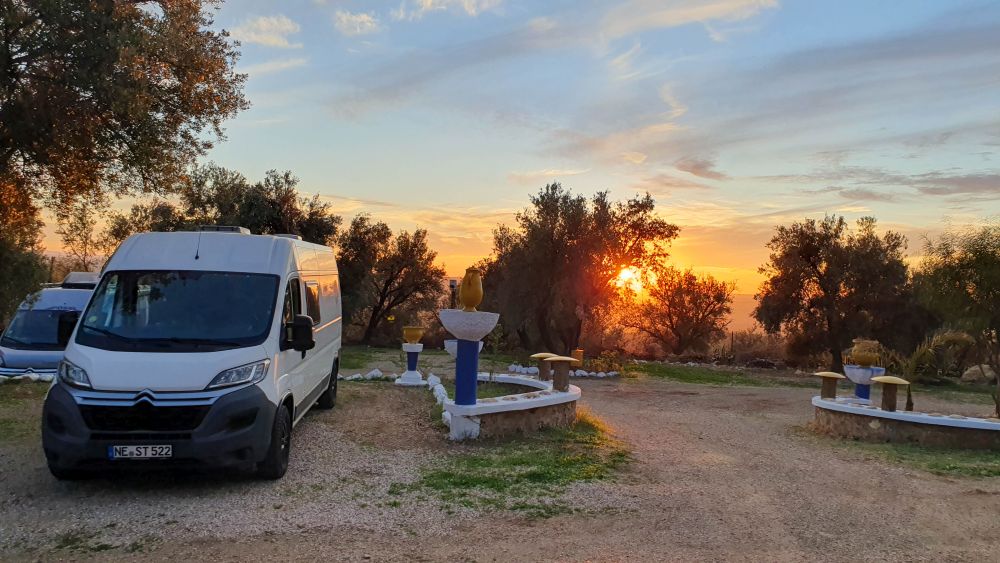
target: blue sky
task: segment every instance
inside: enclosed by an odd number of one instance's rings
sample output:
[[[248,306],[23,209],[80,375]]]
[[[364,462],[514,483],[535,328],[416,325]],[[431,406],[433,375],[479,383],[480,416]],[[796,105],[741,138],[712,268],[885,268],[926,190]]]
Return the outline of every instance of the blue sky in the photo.
[[[545,182],[557,180],[580,194],[608,189],[618,198],[649,190],[657,200],[661,214],[683,227],[673,253],[676,263],[739,282],[741,292],[753,292],[761,279],[755,270],[768,257],[765,245],[775,225],[834,212],[852,218],[870,214],[910,237],[911,253],[919,253],[922,236],[934,235],[946,225],[972,223],[1000,215],[1000,4],[981,2],[822,2],[758,0],[590,2],[520,2],[508,0],[396,0],[388,2],[230,0],[218,11],[216,23],[242,42],[239,70],[248,73],[247,94],[254,107],[227,124],[227,138],[207,158],[257,179],[269,168],[293,170],[305,192],[322,194],[347,218],[366,210],[398,229],[426,228],[450,273],[456,273],[490,252],[490,229],[508,221]]]

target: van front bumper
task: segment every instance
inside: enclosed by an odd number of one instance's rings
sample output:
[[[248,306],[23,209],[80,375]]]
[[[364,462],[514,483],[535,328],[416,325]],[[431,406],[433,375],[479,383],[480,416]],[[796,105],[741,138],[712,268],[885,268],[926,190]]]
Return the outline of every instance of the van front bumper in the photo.
[[[276,407],[259,387],[253,385],[220,394],[204,393],[181,394],[173,393],[105,393],[72,389],[58,382],[49,391],[43,407],[42,431],[43,447],[49,464],[58,468],[77,469],[137,466],[224,467],[251,467],[264,458],[269,447]],[[172,458],[145,460],[112,460],[109,456],[109,447],[123,445],[172,445]]]

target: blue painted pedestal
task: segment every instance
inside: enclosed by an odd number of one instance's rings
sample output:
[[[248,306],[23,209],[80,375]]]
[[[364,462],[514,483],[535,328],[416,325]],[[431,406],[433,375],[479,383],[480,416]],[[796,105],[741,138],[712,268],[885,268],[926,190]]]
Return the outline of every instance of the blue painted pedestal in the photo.
[[[477,382],[479,351],[479,342],[475,341],[459,339],[457,343],[455,404],[460,405],[475,405],[477,401]]]

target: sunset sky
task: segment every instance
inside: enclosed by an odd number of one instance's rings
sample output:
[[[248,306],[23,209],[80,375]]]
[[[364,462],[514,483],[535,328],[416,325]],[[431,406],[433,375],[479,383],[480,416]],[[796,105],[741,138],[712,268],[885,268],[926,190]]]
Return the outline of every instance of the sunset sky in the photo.
[[[248,73],[247,96],[254,106],[227,124],[227,138],[207,158],[257,180],[268,168],[289,169],[301,178],[301,190],[325,196],[346,219],[364,210],[400,229],[426,228],[449,273],[456,274],[491,251],[490,230],[508,221],[545,182],[558,180],[579,194],[607,189],[620,199],[646,190],[655,196],[661,213],[683,228],[672,252],[677,263],[739,283],[739,293],[753,293],[761,279],[755,269],[767,259],[766,243],[776,224],[837,212],[852,219],[869,213],[910,237],[911,254],[919,252],[922,236],[939,232],[945,225],[975,222],[1000,213],[1000,4],[987,2],[637,1],[632,2],[471,0],[394,0],[387,2],[229,0],[215,22],[242,42],[239,71]]]

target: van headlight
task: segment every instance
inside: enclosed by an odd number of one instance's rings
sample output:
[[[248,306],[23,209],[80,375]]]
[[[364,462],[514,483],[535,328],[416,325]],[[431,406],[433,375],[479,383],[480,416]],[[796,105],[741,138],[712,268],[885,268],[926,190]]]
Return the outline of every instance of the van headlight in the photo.
[[[249,383],[258,383],[263,379],[268,369],[270,362],[269,358],[257,362],[236,367],[223,371],[217,375],[207,387],[207,389],[211,389]]]
[[[58,367],[58,375],[60,380],[68,385],[76,387],[88,389],[92,387],[87,374],[85,370],[64,359],[60,363]]]

